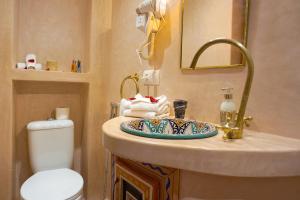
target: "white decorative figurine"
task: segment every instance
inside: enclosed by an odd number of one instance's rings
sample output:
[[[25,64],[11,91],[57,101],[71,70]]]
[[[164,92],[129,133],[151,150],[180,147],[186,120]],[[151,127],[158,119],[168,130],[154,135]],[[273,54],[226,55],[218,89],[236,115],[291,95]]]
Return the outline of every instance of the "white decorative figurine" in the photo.
[[[27,69],[40,70],[42,69],[42,65],[39,63],[37,63],[36,56],[35,54],[27,54],[25,59],[25,63],[17,63],[17,68],[20,69]]]

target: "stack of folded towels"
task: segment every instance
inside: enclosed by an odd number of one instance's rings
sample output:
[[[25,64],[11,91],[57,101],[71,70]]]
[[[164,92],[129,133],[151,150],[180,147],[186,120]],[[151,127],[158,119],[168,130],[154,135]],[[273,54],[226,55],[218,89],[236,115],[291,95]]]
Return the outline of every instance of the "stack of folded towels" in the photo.
[[[151,96],[147,96],[143,97],[141,94],[137,94],[134,98],[126,99],[122,99],[120,103],[120,114],[121,116],[134,117],[150,119],[155,118],[161,118],[168,117],[170,114],[170,102],[168,102],[167,97],[164,95],[155,98]]]

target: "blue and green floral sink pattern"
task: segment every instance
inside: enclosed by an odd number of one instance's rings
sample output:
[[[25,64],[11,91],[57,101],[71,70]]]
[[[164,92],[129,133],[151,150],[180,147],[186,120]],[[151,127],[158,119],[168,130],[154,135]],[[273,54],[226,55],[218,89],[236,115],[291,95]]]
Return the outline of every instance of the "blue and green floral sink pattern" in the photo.
[[[163,139],[194,139],[205,138],[217,135],[218,132],[216,127],[209,123],[190,120],[176,119],[140,119],[136,120],[133,120],[121,123],[120,127],[122,131],[135,135],[145,137]]]

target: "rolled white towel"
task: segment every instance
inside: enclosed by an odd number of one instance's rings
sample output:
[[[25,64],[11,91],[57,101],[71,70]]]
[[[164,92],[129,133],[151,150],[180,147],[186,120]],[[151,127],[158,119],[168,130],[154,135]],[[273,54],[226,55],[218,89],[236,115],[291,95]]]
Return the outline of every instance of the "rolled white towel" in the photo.
[[[123,113],[123,112],[125,109],[129,109],[131,104],[131,101],[123,98],[122,100],[121,98],[120,105],[119,113],[122,117]]]
[[[127,109],[123,111],[123,115],[129,117],[145,118],[148,119],[154,118],[156,116],[156,112],[139,111],[135,110],[137,111],[134,111],[130,109]]]
[[[162,105],[166,103],[167,101],[167,97],[164,95],[162,95],[156,98],[156,99],[160,100],[156,103],[161,106]]]
[[[140,103],[131,104],[129,107],[130,109],[135,110],[148,111],[157,112],[166,104],[161,105],[149,103],[139,102]]]
[[[154,98],[158,100],[158,102],[156,103],[151,102],[150,98],[143,97],[142,95],[138,94],[135,96],[135,99],[131,101],[132,105],[138,104],[141,103],[147,103],[160,106],[160,105],[164,104],[167,100],[167,97],[165,95],[161,95],[161,96]]]
[[[132,100],[131,99],[131,103],[138,103],[142,102],[147,103],[151,103],[150,98],[147,98],[138,93],[139,94],[136,94],[134,98],[136,99]]]
[[[123,98],[120,103],[120,107],[121,106],[125,108],[130,108],[131,102],[131,101]]]
[[[148,111],[159,112],[162,108],[163,107],[170,103],[167,101],[167,97],[166,96],[162,96],[158,98],[156,98],[160,100],[156,103],[140,102],[135,101],[130,104],[129,108],[133,110],[146,110]]]
[[[125,99],[123,98],[120,103],[120,113],[119,113],[121,116],[124,115],[124,110],[129,109],[130,109],[133,111],[138,111],[155,112],[156,114],[157,115],[164,114],[169,112],[170,104],[167,100],[167,97],[164,95],[162,95],[156,98],[159,101],[157,102],[151,102],[150,98],[143,97],[141,94],[137,94],[134,98],[136,99],[131,100]]]
[[[155,112],[139,111],[135,110],[135,111],[128,109],[127,109],[123,111],[123,116],[132,117],[142,118],[149,119],[157,118],[161,119],[159,118],[164,118],[169,116],[169,113],[166,113],[159,115]]]
[[[170,102],[165,102],[164,104],[159,107],[157,111],[157,115],[165,114],[166,113],[170,113]]]

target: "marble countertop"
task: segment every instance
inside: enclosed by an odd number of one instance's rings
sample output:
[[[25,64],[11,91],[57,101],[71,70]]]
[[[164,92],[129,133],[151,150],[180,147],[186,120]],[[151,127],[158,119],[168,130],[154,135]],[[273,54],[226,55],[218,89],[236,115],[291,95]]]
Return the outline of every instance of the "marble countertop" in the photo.
[[[300,140],[259,132],[244,130],[244,139],[223,142],[221,131],[217,136],[203,139],[185,140],[171,140],[147,138],[131,135],[120,130],[120,123],[132,119],[124,117],[118,117],[104,123],[103,128],[103,143],[106,148],[114,154],[126,158],[142,162],[147,162],[164,166],[205,173],[230,176],[249,177],[272,177],[295,176],[300,176]]]

